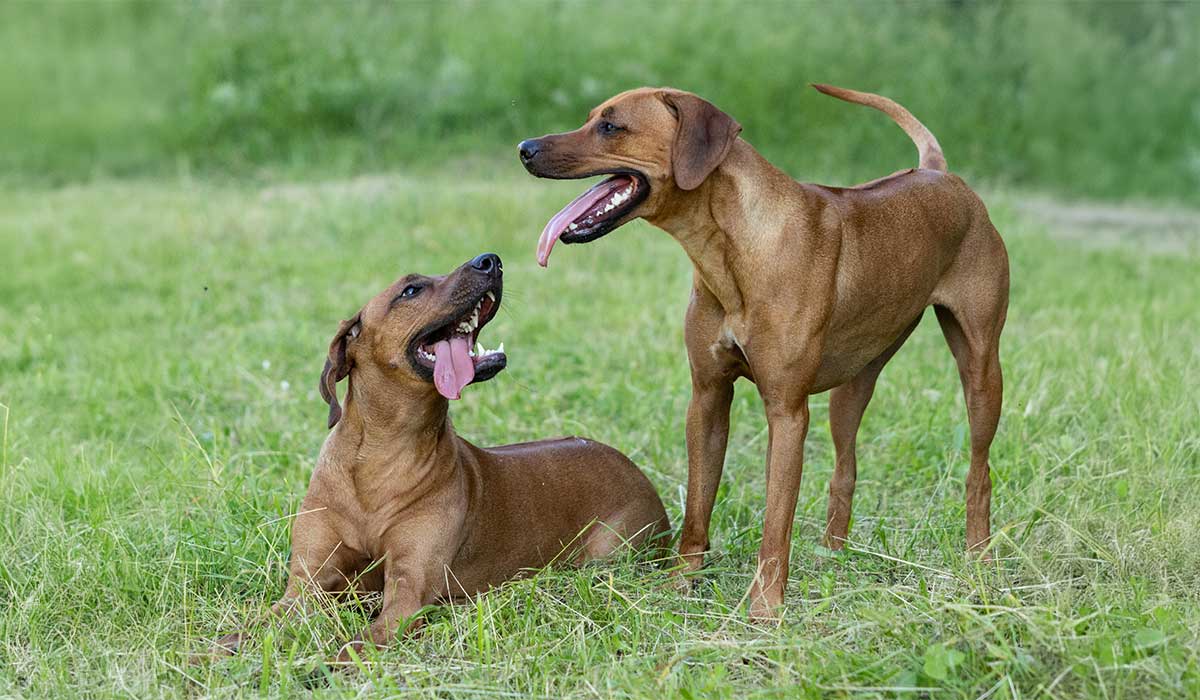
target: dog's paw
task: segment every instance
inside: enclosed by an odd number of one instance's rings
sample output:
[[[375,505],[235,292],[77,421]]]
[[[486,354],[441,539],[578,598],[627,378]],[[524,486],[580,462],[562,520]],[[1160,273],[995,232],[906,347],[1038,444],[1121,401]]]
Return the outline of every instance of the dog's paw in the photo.
[[[975,561],[983,564],[987,564],[994,561],[992,541],[987,540],[968,546],[966,553],[968,561]]]
[[[777,626],[782,623],[781,606],[777,605],[771,605],[760,597],[753,600],[751,603],[748,616],[750,622],[763,627],[770,627]]]
[[[757,580],[751,587],[747,595],[749,602],[749,619],[752,623],[764,626],[774,626],[780,624],[782,617],[783,592],[781,587],[777,586],[762,587]]]

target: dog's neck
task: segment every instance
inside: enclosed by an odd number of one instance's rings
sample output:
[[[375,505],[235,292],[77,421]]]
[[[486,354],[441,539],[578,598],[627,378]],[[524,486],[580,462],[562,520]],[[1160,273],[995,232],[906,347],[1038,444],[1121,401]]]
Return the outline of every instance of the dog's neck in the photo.
[[[398,386],[370,368],[356,368],[351,374],[342,417],[330,438],[322,458],[348,475],[360,490],[366,493],[409,492],[455,468],[459,446],[448,413],[448,401],[430,387],[417,396],[411,387]]]
[[[777,238],[785,228],[764,201],[747,201],[746,193],[779,188],[793,188],[798,185],[791,177],[774,167],[745,141],[738,139],[721,165],[696,190],[679,192],[679,196],[670,198],[670,204],[645,217],[648,222],[670,234],[681,245],[692,262],[702,283],[713,293],[727,314],[740,315],[746,305],[743,277],[757,272],[744,261],[770,259],[772,249],[778,249]],[[744,187],[743,183],[752,178],[758,185],[754,188]]]

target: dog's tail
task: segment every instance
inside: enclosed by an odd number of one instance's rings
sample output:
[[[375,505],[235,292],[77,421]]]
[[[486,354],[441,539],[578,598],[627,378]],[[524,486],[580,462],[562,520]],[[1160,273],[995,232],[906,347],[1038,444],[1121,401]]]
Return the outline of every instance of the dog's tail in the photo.
[[[874,94],[846,89],[824,84],[813,84],[812,87],[821,92],[849,102],[870,106],[887,114],[904,130],[915,143],[919,152],[919,168],[946,172],[948,168],[941,147],[932,133],[905,108],[890,99]]]

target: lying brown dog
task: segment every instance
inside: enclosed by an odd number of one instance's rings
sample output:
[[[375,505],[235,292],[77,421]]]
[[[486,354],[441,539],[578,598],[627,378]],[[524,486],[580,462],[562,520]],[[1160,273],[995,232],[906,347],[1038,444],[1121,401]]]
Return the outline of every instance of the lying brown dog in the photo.
[[[809,424],[808,395],[831,389],[830,421],[837,457],[830,488],[826,542],[836,550],[846,539],[856,475],[855,436],[880,371],[914,329],[927,306],[932,305],[960,371],[971,431],[971,459],[966,483],[967,547],[985,551],[989,538],[991,481],[987,456],[1000,416],[1002,385],[998,348],[1007,308],[1009,277],[1006,250],[981,201],[959,177],[949,173],[937,139],[903,107],[881,96],[818,85],[821,92],[877,108],[895,119],[919,147],[919,167],[854,187],[840,188],[798,183],[770,164],[739,136],[737,121],[697,96],[679,90],[642,88],[623,93],[595,108],[581,129],[522,142],[519,156],[529,172],[539,177],[569,179],[612,174],[555,215],[543,231],[537,251],[544,266],[555,242],[580,243],[594,240],[638,216],[669,233],[681,244],[696,269],[684,330],[694,389],[687,417],[688,489],[680,552],[690,570],[700,568],[725,453],[733,382],[741,376],[756,382],[769,422],[766,513],[757,573],[749,594],[753,618],[773,618],[783,600],[805,439]]]
[[[336,593],[349,588],[383,592],[383,608],[373,623],[344,649],[338,660],[348,660],[350,648],[390,642],[402,624],[429,603],[466,598],[559,558],[576,563],[605,556],[626,543],[636,547],[670,529],[663,506],[647,477],[618,450],[583,438],[564,438],[482,450],[456,435],[448,417],[448,399],[456,399],[467,384],[489,380],[507,365],[503,351],[472,350],[481,329],[496,315],[502,295],[502,269],[499,257],[485,253],[445,277],[405,276],[374,298],[351,319],[343,322],[331,343],[319,390],[329,404],[329,433],[293,526],[289,581],[284,596],[270,609],[275,616],[301,611],[316,593]],[[220,639],[215,652],[233,653],[245,637],[241,632]],[[337,401],[336,383],[349,378],[344,410]]]

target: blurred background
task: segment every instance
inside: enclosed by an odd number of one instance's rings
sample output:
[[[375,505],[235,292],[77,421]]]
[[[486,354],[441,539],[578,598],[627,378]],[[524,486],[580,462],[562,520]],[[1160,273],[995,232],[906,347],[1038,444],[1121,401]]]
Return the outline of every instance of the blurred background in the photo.
[[[520,138],[576,126],[593,104],[618,91],[643,84],[676,86],[705,96],[743,122],[744,137],[796,177],[845,183],[915,163],[911,145],[887,120],[815,94],[806,84],[823,81],[889,95],[909,107],[942,141],[952,168],[985,181],[1078,196],[1200,202],[1200,3],[862,3],[556,3],[232,2],[7,2],[0,5],[0,179],[67,183],[101,177],[174,175],[307,177],[431,167],[460,156],[502,159],[516,173],[514,145]]]

